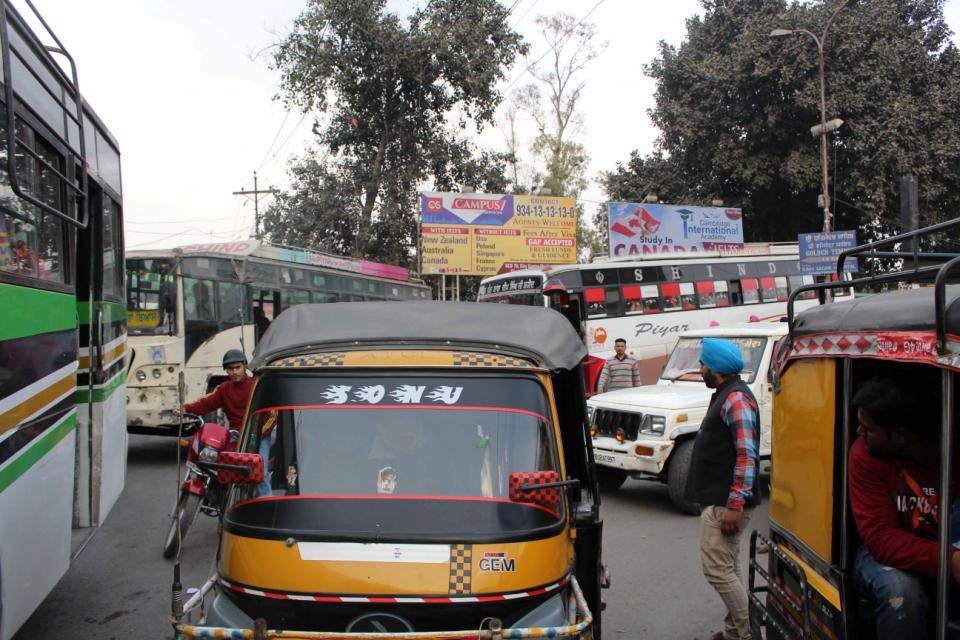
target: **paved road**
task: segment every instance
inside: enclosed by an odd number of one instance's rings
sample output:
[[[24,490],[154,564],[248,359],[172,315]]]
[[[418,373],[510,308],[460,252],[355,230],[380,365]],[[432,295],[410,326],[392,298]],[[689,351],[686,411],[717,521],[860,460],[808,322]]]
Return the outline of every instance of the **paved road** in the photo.
[[[161,545],[169,522],[167,516],[175,494],[174,441],[143,436],[131,436],[126,489],[104,526],[96,533],[56,589],[20,631],[14,640],[59,640],[66,637],[93,640],[121,640],[169,637],[171,563],[161,558]],[[630,480],[616,493],[604,496],[603,511],[605,522],[604,556],[613,574],[613,586],[606,594],[605,639],[703,639],[720,629],[724,612],[719,599],[700,574],[697,552],[699,518],[680,515],[671,508],[665,488],[657,484]],[[215,521],[202,515],[196,530],[191,531],[183,551],[184,585],[199,585],[210,572],[216,549]],[[751,526],[766,528],[766,503],[755,512]]]

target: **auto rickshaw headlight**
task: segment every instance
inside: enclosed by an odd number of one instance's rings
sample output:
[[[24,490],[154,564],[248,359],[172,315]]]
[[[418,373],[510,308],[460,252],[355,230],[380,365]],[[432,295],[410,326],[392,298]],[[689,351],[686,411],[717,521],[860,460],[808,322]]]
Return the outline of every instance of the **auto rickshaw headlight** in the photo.
[[[617,441],[622,443],[624,441],[625,437],[625,433],[623,429],[621,428],[617,428],[615,436]]]

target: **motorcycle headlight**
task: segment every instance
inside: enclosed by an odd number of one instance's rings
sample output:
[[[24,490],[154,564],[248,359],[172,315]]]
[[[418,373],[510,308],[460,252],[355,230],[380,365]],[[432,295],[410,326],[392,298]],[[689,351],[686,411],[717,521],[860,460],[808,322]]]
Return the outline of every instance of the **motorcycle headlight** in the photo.
[[[146,378],[146,374],[143,370],[138,370],[136,373],[136,378],[139,382],[143,382]]]
[[[199,459],[204,462],[214,462],[218,459],[219,452],[215,447],[206,446],[201,450],[199,455]]]

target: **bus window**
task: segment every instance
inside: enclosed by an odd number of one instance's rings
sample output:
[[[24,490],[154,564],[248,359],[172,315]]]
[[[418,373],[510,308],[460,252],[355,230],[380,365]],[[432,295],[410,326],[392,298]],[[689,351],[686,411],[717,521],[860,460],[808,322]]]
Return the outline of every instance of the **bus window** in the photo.
[[[643,313],[643,302],[640,285],[628,285],[622,287],[622,292],[625,314],[628,315]]]
[[[245,318],[243,288],[239,283],[223,282],[217,282],[219,318],[220,322],[230,325],[239,325],[242,319],[249,322],[250,318]]]
[[[681,310],[680,287],[680,283],[664,283],[660,285],[661,290],[662,306],[663,311],[677,311]]]
[[[145,335],[168,333],[173,334],[176,330],[176,285],[172,274],[173,266],[169,261],[161,259],[131,259],[126,262],[127,286],[127,322],[129,333]]]
[[[758,280],[754,278],[746,278],[740,280],[740,285],[743,303],[741,304],[754,304],[759,302]]]
[[[283,308],[288,308],[293,305],[309,303],[310,301],[309,291],[296,289],[283,289],[281,294],[282,304]]]
[[[680,302],[683,310],[693,310],[697,309],[697,302],[694,290],[694,284],[691,282],[687,282],[683,283],[680,283]]]
[[[744,304],[740,281],[729,281],[729,295],[731,304],[736,306]]]
[[[600,287],[584,288],[584,294],[587,305],[587,318],[605,317],[607,315],[606,302],[606,294],[604,288]]]
[[[256,338],[257,342],[261,339],[263,334],[280,311],[280,297],[279,292],[265,289],[259,289],[254,292],[253,303],[253,321],[255,326]]]
[[[777,296],[777,301],[787,301],[789,296],[789,290],[787,277],[783,276],[780,276],[775,278]]]
[[[104,194],[103,198],[102,257],[103,262],[102,289],[104,297],[118,298],[121,290],[120,278],[122,274],[120,263],[120,233],[119,207]]]
[[[803,285],[813,284],[814,282],[813,276],[789,276],[788,280],[789,282],[791,292]],[[816,292],[812,291],[808,291],[799,295],[798,299],[803,300],[816,298]]]
[[[184,291],[185,314],[187,322],[196,321],[215,321],[213,286],[213,282],[209,280],[203,280],[187,277],[183,277]]]
[[[772,302],[777,301],[777,294],[775,278],[773,277],[764,277],[760,279],[760,297],[763,302]]]
[[[716,300],[715,283],[712,281],[700,281],[696,283],[696,289],[700,308],[712,308],[718,306]]]
[[[725,307],[730,306],[731,302],[728,290],[728,281],[714,281],[714,299],[717,307]]]
[[[605,301],[606,311],[608,316],[617,316],[622,315],[622,308],[619,288],[616,287],[606,288],[605,295]]]
[[[38,250],[38,234],[35,226],[4,214],[0,214],[0,269],[24,276],[37,277],[39,263]]]
[[[314,291],[311,295],[312,301],[314,303],[330,303],[337,302],[339,298],[338,294],[335,293],[319,292]]]

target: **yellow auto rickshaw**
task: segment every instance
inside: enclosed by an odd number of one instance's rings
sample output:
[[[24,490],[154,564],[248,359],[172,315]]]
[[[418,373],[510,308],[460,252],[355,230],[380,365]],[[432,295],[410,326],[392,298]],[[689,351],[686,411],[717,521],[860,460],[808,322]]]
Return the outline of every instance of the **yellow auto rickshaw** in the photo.
[[[224,637],[275,638],[449,638],[600,637],[601,587],[606,575],[600,560],[602,524],[587,425],[580,364],[587,352],[570,322],[551,309],[476,303],[367,303],[297,305],[279,315],[260,342],[251,365],[256,381],[237,453],[225,453],[213,464],[232,485],[223,512],[215,575],[182,606],[175,603],[174,624],[177,638]]]
[[[938,517],[937,505],[954,505],[953,472],[954,453],[956,380],[960,365],[960,287],[946,285],[956,274],[960,259],[942,254],[908,254],[882,250],[883,245],[909,245],[913,239],[960,226],[960,219],[851,250],[837,260],[840,275],[847,257],[903,259],[903,271],[805,286],[794,291],[787,306],[791,332],[779,348],[775,388],[768,537],[755,532],[750,541],[749,581],[751,625],[754,639],[817,639],[876,638],[879,606],[870,589],[857,584],[855,562],[865,546],[851,502],[851,457],[865,428],[853,398],[870,379],[920,390],[928,401],[917,409],[916,420],[932,414],[928,422],[932,479],[913,505],[901,505],[893,495],[888,497],[898,511],[923,507],[937,541],[957,542],[959,531],[950,532],[950,517]],[[952,583],[949,560],[953,545],[932,542],[935,577],[921,580],[930,600],[923,631],[915,628],[903,638],[955,637],[957,613],[950,608]],[[809,290],[827,291],[841,287],[879,287],[893,283],[893,291],[813,307],[794,317],[792,301]],[[895,609],[904,602],[892,597],[887,604]],[[923,283],[904,290],[894,283]],[[939,509],[939,515],[954,511]]]

